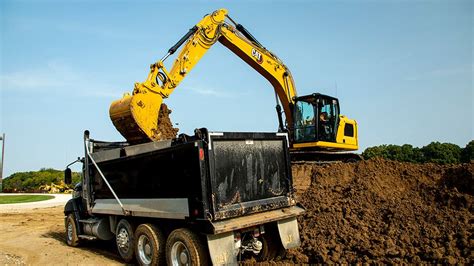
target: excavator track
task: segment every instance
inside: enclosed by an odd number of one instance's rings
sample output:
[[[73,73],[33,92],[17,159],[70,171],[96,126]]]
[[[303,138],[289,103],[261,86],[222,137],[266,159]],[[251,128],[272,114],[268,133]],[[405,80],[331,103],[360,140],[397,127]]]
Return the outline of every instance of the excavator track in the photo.
[[[350,153],[342,153],[319,151],[308,151],[290,150],[290,157],[292,164],[298,164],[312,162],[320,164],[323,164],[339,162],[355,162],[359,161],[363,159],[360,154]]]

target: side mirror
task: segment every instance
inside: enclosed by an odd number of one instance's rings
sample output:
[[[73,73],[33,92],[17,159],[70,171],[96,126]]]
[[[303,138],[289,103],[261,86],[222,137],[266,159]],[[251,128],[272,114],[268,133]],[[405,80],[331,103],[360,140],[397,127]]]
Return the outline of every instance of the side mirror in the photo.
[[[68,185],[70,185],[72,182],[72,172],[70,168],[66,168],[64,172],[64,183]]]

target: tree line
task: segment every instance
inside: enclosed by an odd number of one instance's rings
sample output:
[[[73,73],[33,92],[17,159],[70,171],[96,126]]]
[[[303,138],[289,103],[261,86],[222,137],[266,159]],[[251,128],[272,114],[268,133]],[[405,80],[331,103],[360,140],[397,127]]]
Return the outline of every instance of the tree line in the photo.
[[[41,192],[37,190],[39,190],[40,186],[53,184],[66,186],[63,181],[64,179],[64,172],[60,170],[57,170],[49,168],[43,168],[38,171],[20,172],[15,173],[4,179],[3,180],[3,192]],[[80,173],[74,172],[72,174],[72,186],[73,186],[80,181],[81,177]]]
[[[420,148],[408,144],[400,145],[381,145],[367,148],[362,154],[364,159],[368,159],[378,157],[396,161],[418,163],[424,163],[451,164],[466,163],[471,162],[474,158],[474,140],[472,140],[463,148],[455,144],[449,143],[432,142],[429,144]]]
[[[474,160],[474,140],[471,140],[463,149],[457,145],[449,143],[432,142],[424,147],[418,148],[408,144],[401,145],[381,145],[367,148],[362,154],[364,159],[370,159],[375,157],[379,157],[391,160],[415,163],[426,163],[428,162],[440,164],[451,164],[466,163]],[[15,173],[3,180],[3,192],[39,192],[40,186],[53,184],[66,186],[63,181],[64,177],[63,171],[49,168],[43,168],[38,171],[20,172]],[[73,171],[72,176],[72,186],[81,181],[81,174]]]

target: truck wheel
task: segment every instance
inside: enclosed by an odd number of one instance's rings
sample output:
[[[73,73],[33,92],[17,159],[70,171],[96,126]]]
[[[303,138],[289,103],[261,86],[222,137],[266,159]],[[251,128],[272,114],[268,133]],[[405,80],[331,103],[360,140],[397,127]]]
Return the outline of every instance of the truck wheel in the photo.
[[[277,258],[282,258],[286,255],[286,250],[281,243],[280,239],[279,238],[278,232],[275,233],[270,233],[262,234],[260,238],[262,242],[262,249],[258,255],[257,256],[257,261],[266,261],[273,260]]]
[[[121,219],[117,225],[116,230],[116,240],[117,248],[122,259],[126,262],[131,262],[134,257],[134,227],[125,219]]]
[[[209,265],[208,253],[206,247],[205,243],[194,233],[188,229],[181,228],[173,231],[169,236],[167,240],[166,247],[166,252],[167,264],[175,266],[182,265]]]
[[[137,261],[140,265],[165,265],[165,240],[162,232],[155,226],[151,224],[142,224],[138,226],[135,232],[135,254]]]
[[[79,240],[77,232],[78,232],[74,213],[70,213],[67,217],[65,222],[66,232],[66,241],[67,245],[75,247],[79,245]]]

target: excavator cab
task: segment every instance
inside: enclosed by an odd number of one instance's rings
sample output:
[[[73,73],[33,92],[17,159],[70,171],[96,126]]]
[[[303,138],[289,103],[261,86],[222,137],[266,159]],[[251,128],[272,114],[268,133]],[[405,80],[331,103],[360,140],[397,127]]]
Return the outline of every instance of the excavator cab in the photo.
[[[357,127],[356,122],[340,114],[339,102],[337,98],[317,93],[312,94],[295,98],[295,104],[293,109],[294,113],[293,140],[293,148],[305,148],[327,150],[342,150],[349,151],[358,149],[357,136]]]
[[[322,141],[335,142],[339,119],[339,104],[337,99],[326,95],[318,94],[313,94],[296,98],[296,102],[294,110],[295,112],[295,142],[307,142]]]

